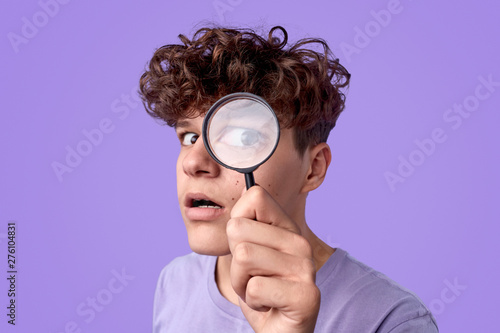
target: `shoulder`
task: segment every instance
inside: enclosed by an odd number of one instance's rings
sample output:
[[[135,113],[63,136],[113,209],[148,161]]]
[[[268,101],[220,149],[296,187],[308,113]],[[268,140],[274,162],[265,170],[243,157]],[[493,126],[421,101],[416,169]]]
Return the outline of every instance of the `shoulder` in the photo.
[[[357,260],[342,249],[337,249],[328,263],[329,267],[325,267],[326,272],[320,275],[318,283],[324,299],[324,307],[328,312],[332,311],[340,315],[339,320],[343,323],[355,323],[353,329],[370,332],[397,332],[413,325],[419,325],[423,327],[434,328],[425,330],[425,332],[437,332],[435,320],[430,312],[420,299],[411,291],[403,287],[380,272]]]

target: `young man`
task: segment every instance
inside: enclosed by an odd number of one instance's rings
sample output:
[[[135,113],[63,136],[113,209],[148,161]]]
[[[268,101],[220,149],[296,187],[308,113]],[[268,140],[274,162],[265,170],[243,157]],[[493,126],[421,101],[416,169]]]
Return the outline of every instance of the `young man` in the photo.
[[[282,27],[274,27],[265,39],[252,31],[215,28],[200,29],[191,40],[180,34],[181,45],[165,45],[155,52],[148,69],[141,78],[140,89],[148,113],[174,127],[181,145],[177,166],[177,181],[179,204],[193,253],[176,259],[164,268],[158,281],[154,306],[154,332],[392,332],[438,332],[433,316],[417,297],[386,277],[354,259],[341,249],[333,249],[315,235],[309,228],[304,217],[307,193],[321,186],[332,158],[327,138],[344,106],[343,89],[347,87],[351,75],[332,56],[325,41],[309,38],[287,47],[287,33]],[[258,185],[246,190],[243,175],[223,167],[209,156],[201,136],[204,115],[213,103],[223,96],[237,92],[248,92],[263,97],[274,109],[280,122],[281,136],[277,149],[270,159],[254,172]],[[311,50],[317,46],[321,47],[321,52]]]

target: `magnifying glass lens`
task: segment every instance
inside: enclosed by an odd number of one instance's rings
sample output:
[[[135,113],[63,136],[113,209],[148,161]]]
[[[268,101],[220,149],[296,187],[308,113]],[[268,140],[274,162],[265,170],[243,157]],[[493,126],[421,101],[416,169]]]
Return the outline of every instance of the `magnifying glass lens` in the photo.
[[[274,112],[266,102],[257,96],[244,93],[240,93],[226,96],[226,99],[216,103],[206,116],[204,127],[205,142],[209,151],[218,162],[227,167],[245,173],[250,169],[254,169],[268,159],[274,151],[279,140],[279,124]]]

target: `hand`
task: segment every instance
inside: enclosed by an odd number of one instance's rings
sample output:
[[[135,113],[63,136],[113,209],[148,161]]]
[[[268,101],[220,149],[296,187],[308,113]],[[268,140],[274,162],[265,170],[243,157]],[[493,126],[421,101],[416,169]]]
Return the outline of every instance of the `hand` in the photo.
[[[290,219],[275,200],[261,186],[253,186],[243,194],[231,211],[231,218],[227,225],[227,234],[232,257],[230,275],[232,286],[240,298],[239,302],[243,313],[255,332],[313,332],[316,322],[320,304],[320,292],[315,283],[316,271],[309,242],[300,235],[300,230],[296,223]]]

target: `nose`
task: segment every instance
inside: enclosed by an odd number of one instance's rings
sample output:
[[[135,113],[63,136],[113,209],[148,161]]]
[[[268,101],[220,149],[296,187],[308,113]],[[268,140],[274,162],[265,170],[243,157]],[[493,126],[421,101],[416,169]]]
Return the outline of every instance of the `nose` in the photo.
[[[193,177],[204,177],[211,178],[219,176],[221,166],[209,155],[204,145],[202,138],[200,137],[193,145],[189,150],[184,157],[182,164],[183,170],[186,175]]]

